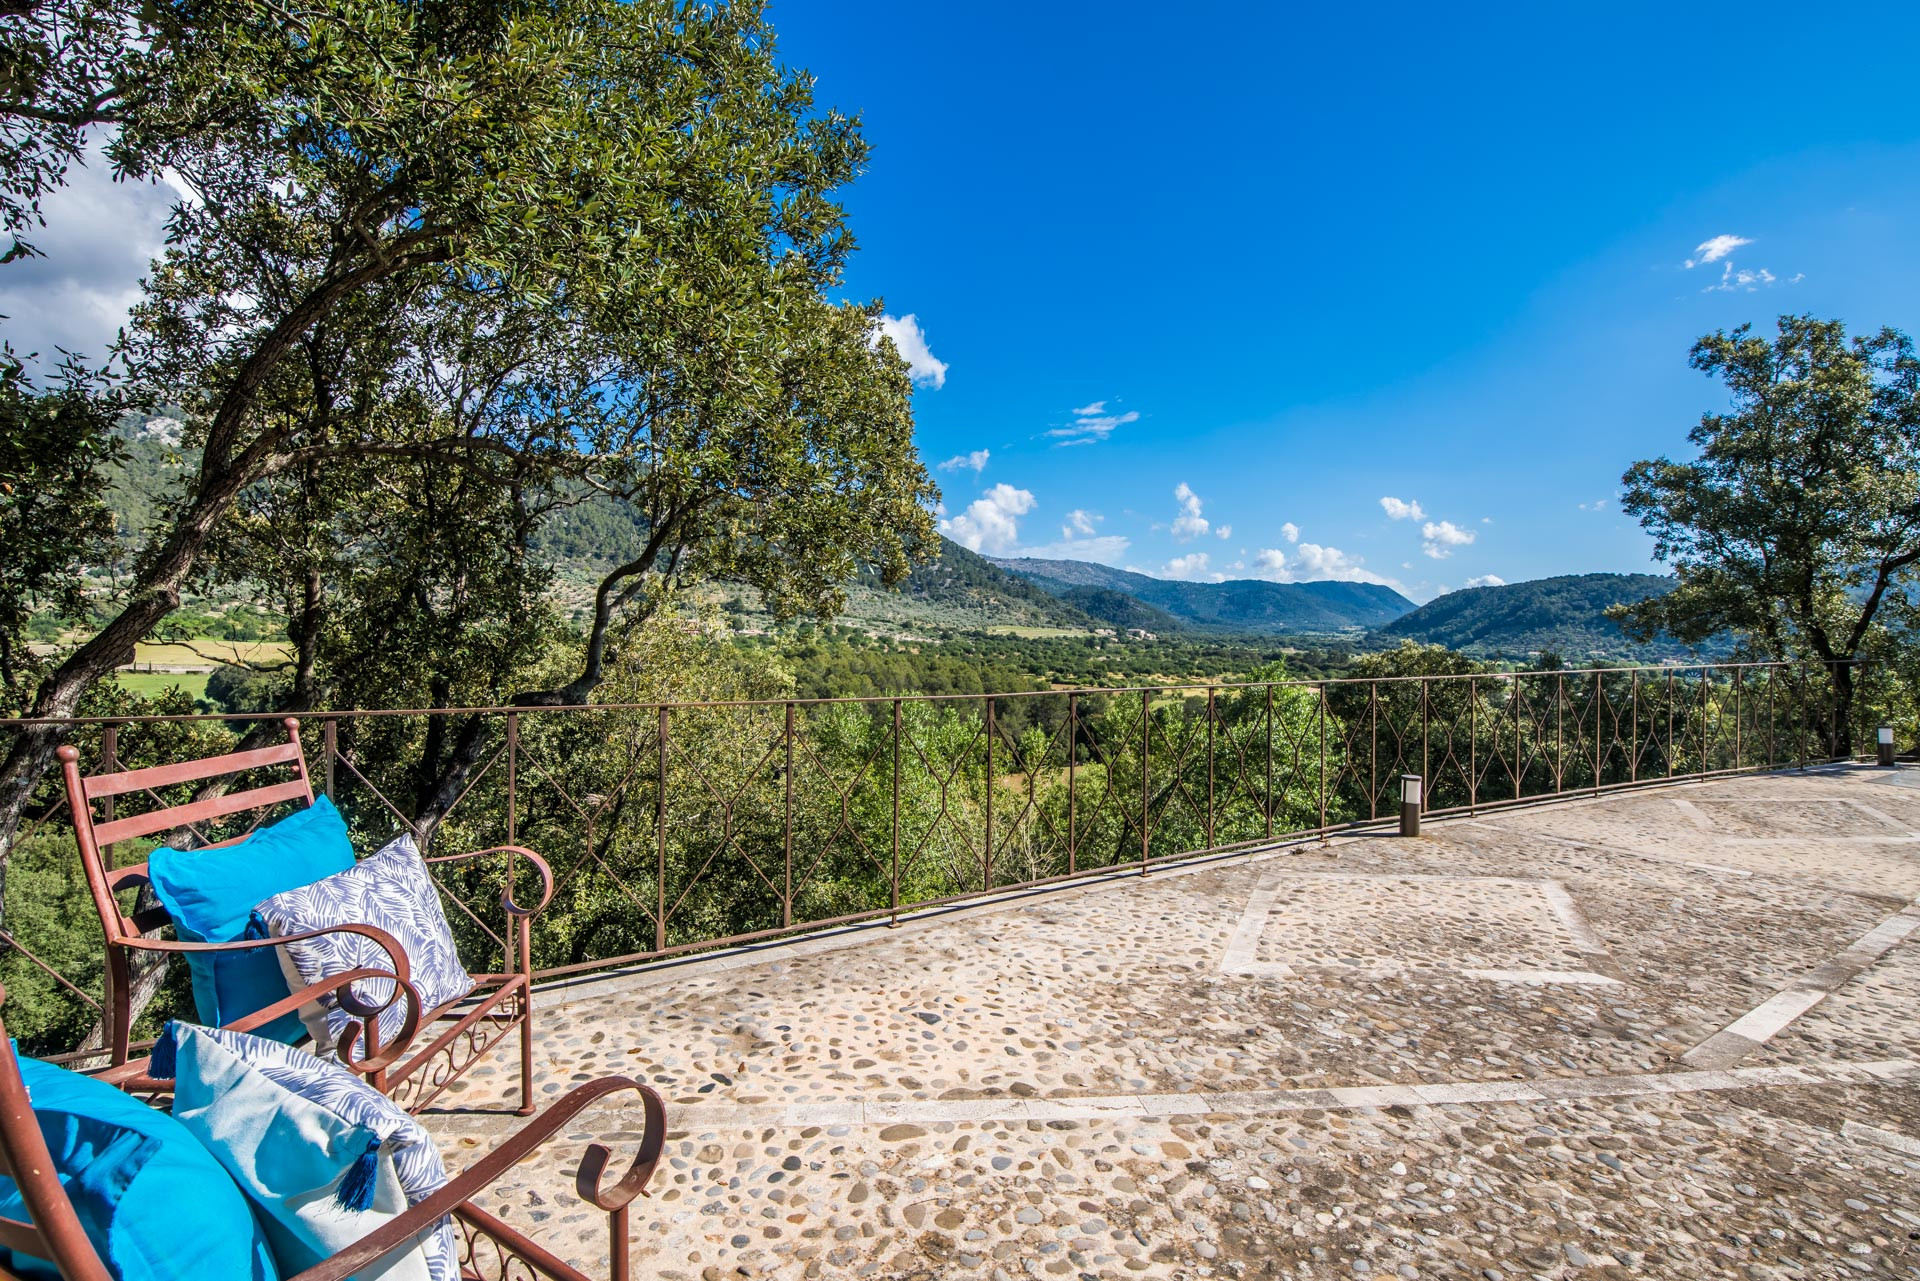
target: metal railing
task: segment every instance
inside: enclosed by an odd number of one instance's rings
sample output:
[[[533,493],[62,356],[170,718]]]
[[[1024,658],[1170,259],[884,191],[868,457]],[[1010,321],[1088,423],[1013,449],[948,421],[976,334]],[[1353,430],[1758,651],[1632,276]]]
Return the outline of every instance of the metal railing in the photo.
[[[559,885],[532,938],[541,977],[621,966],[1012,890],[1312,836],[1397,816],[1400,774],[1422,775],[1428,813],[1441,814],[1832,759],[1871,739],[1878,712],[1871,690],[1858,694],[1846,725],[1835,716],[1831,672],[1776,663],[1721,664],[1020,693],[531,708],[309,712],[301,729],[315,783],[335,800],[364,849],[409,826],[441,851],[517,842],[543,851]],[[44,787],[15,845],[8,885],[6,982],[36,982],[49,997],[75,1004],[65,1027],[86,1023],[98,984],[83,888],[69,875],[76,913],[61,916],[61,873],[76,863],[64,799]],[[90,772],[226,751],[260,716],[86,719],[62,724]],[[505,866],[456,872],[443,883],[464,954],[506,945],[485,905],[497,897]]]

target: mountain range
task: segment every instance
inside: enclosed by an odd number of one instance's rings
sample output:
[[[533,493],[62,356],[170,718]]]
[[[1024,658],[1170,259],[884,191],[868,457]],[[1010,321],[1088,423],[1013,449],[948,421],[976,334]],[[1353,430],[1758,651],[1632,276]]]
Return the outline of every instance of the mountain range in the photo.
[[[1191,638],[1336,638],[1346,644],[1436,643],[1477,655],[1519,658],[1547,649],[1569,658],[1665,656],[1684,652],[1678,645],[1633,646],[1605,614],[1606,608],[1670,590],[1673,579],[1641,574],[1573,575],[1451,592],[1421,606],[1386,586],[1338,581],[1279,583],[1250,579],[1207,583],[1168,580],[1087,561],[984,557],[941,536],[935,555],[894,588],[884,588],[870,572],[852,585],[842,623],[877,634],[995,631],[1027,634],[1112,632]],[[579,614],[606,565],[629,557],[640,536],[636,517],[620,506],[601,499],[564,510],[538,533],[532,552],[557,568],[556,596],[563,608]],[[120,426],[126,450],[111,498],[129,552],[159,504],[178,482],[177,413],[130,417]],[[727,611],[758,627],[764,618],[755,592],[744,587],[716,583],[711,593]]]
[[[1247,580],[1201,583],[1168,580],[1086,561],[984,557],[942,537],[936,556],[891,590],[868,578],[853,588],[843,622],[871,630],[1113,631],[1190,638],[1314,638],[1372,647],[1408,640],[1445,646],[1481,657],[1523,658],[1547,650],[1569,659],[1679,657],[1688,652],[1675,642],[1634,645],[1606,615],[1607,608],[1669,591],[1675,580],[1650,574],[1583,574],[1459,590],[1419,606],[1385,586],[1337,581],[1287,583]]]
[[[988,558],[990,563],[1029,582],[1116,627],[1152,626],[1130,620],[1141,617],[1135,602],[1158,612],[1146,616],[1167,626],[1166,618],[1185,629],[1264,635],[1307,633],[1329,634],[1381,626],[1415,610],[1414,603],[1390,588],[1371,584],[1330,581],[1291,583],[1245,580],[1204,583],[1160,579],[1091,562],[1026,558]]]

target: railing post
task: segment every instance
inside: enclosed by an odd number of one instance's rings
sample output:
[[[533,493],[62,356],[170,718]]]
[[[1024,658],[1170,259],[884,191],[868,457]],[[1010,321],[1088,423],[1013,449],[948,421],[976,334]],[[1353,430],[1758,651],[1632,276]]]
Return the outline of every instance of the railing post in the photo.
[[[1744,668],[1736,667],[1734,673],[1733,690],[1735,721],[1735,761],[1734,768],[1737,773],[1742,767],[1742,748],[1743,744],[1742,725],[1742,700]]]
[[[1523,796],[1522,777],[1524,771],[1520,707],[1522,700],[1524,677],[1515,674],[1510,699],[1513,712],[1513,740],[1514,754],[1512,770],[1515,802]]]
[[[1273,685],[1269,682],[1265,688],[1266,785],[1264,799],[1265,838],[1271,840],[1273,833]]]
[[[519,737],[519,718],[517,712],[508,712],[507,717],[507,776],[506,781],[507,795],[506,838],[508,844],[517,844],[517,760]],[[330,719],[325,726],[326,736],[331,747],[333,723]]]
[[[1564,719],[1565,687],[1564,674],[1556,672],[1555,707],[1556,737],[1554,759],[1555,787],[1555,796],[1564,793],[1565,772]]]
[[[1378,745],[1378,683],[1374,682],[1369,685],[1370,754],[1369,775],[1369,820],[1377,820],[1378,782],[1377,767]]]
[[[658,711],[656,818],[657,867],[656,874],[655,952],[664,951],[666,944],[666,819],[667,815],[666,798],[669,730],[669,708],[663,703]]]
[[[1143,878],[1148,872],[1148,860],[1150,852],[1150,745],[1151,689],[1142,689],[1142,778],[1141,853],[1140,874]]]
[[[990,695],[985,701],[986,759],[985,816],[985,841],[983,853],[983,869],[982,890],[989,890],[991,886],[991,871],[993,856],[993,801],[996,784],[994,765],[996,728],[994,700]]]
[[[325,793],[331,801],[338,802],[335,793],[335,768],[337,756],[337,720],[329,717],[323,724],[322,734]]]
[[[1469,694],[1470,704],[1470,776],[1469,815],[1477,813],[1477,788],[1478,780],[1477,757],[1477,676],[1470,676]]]
[[[1702,664],[1700,677],[1701,689],[1701,714],[1700,751],[1698,776],[1703,779],[1707,772],[1707,753],[1709,737],[1708,717],[1709,697],[1709,669]]]
[[[1638,733],[1639,683],[1638,668],[1631,672],[1632,700],[1631,706],[1632,742],[1630,753],[1630,783],[1637,783],[1637,770],[1639,755]]]
[[[1603,691],[1601,671],[1596,670],[1594,674],[1595,689],[1594,696],[1595,723],[1594,740],[1594,767],[1592,793],[1596,798],[1600,793],[1602,752],[1601,723],[1601,714]]]
[[[1839,681],[1837,675],[1838,661],[1829,665],[1829,676],[1830,692],[1828,700],[1828,712],[1829,730],[1826,742],[1826,763],[1830,764],[1838,758],[1838,732],[1839,724],[1837,690]]]
[[[1421,696],[1421,727],[1422,761],[1421,776],[1423,780],[1423,788],[1431,788],[1430,755],[1430,694],[1431,677],[1422,676],[1419,681]],[[1423,790],[1423,805],[1428,794]]]
[[[890,905],[890,925],[897,928],[900,900],[899,883],[900,877],[900,780],[902,720],[900,699],[896,697],[892,704],[893,749],[892,756],[891,888]]]
[[[783,907],[782,928],[790,927],[792,923],[793,891],[794,770],[795,706],[790,700],[785,704],[784,733],[783,800],[784,820],[783,854],[784,870]]]
[[[1667,675],[1667,690],[1666,707],[1668,735],[1666,753],[1666,774],[1669,779],[1674,775],[1674,732],[1673,713],[1675,694],[1673,669],[1669,667]]]
[[[506,844],[517,845],[517,776],[518,712],[508,712],[506,720],[507,789]],[[503,940],[504,968],[509,974],[516,970],[515,957],[516,940],[521,943],[526,967],[531,968],[530,922],[523,917],[514,922],[520,929],[508,929]],[[506,884],[511,892],[517,886],[517,856],[509,851],[506,855]],[[334,722],[327,720],[323,732],[326,738],[331,739]]]
[[[1327,816],[1327,806],[1326,787],[1328,767],[1326,745],[1326,688],[1324,684],[1318,686],[1319,702],[1317,713],[1318,725],[1318,794],[1319,828],[1322,841],[1326,840]]]
[[[1767,668],[1767,765],[1770,770],[1777,765],[1775,729],[1776,707],[1775,696],[1778,667],[1770,664]]]
[[[1068,792],[1069,826],[1068,871],[1069,875],[1077,874],[1077,694],[1068,693]]]
[[[1206,820],[1206,848],[1212,849],[1215,843],[1215,689],[1209,685],[1207,692],[1207,752],[1208,774],[1208,800]]]

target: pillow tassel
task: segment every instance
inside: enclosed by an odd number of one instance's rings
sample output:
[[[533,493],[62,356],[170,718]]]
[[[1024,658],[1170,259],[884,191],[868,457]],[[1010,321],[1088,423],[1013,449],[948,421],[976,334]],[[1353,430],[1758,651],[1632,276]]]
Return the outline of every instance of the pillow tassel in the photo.
[[[158,1037],[151,1048],[146,1076],[155,1080],[174,1080],[177,1074],[176,1053],[176,1024],[169,1020],[163,1027]]]
[[[247,941],[268,939],[272,936],[268,926],[261,913],[256,910],[249,915],[247,924],[240,937]]]
[[[382,1140],[377,1136],[372,1138],[360,1156],[341,1179],[336,1192],[337,1203],[343,1208],[360,1211],[372,1209],[378,1170],[378,1156]]]

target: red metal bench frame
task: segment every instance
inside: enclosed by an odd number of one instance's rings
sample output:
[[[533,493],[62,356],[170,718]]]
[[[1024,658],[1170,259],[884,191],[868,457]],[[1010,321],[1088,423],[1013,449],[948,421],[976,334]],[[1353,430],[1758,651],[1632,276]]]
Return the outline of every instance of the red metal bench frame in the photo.
[[[161,907],[123,909],[119,896],[149,884],[145,862],[115,868],[104,851],[121,841],[154,837],[218,819],[253,814],[256,827],[273,808],[289,802],[310,806],[315,800],[295,718],[286,718],[287,743],[165,765],[82,776],[74,747],[58,748],[82,865],[106,940],[105,999],[109,1075],[130,1088],[159,1089],[133,1069],[132,998],[135,954],[239,951],[278,944],[278,939],[193,944],[147,936],[171,921]],[[422,1009],[406,957],[391,937],[369,926],[353,925],[319,933],[355,932],[373,939],[387,951],[397,983],[393,998],[406,1000],[404,1032],[390,1047],[379,1044],[375,1009],[361,1004],[339,981],[310,988],[230,1026],[236,1031],[257,1028],[325,992],[337,992],[344,1007],[361,1019],[340,1049],[341,1060],[411,1112],[423,1110],[516,1029],[520,1036],[521,1116],[534,1113],[530,921],[550,900],[555,887],[551,869],[542,857],[526,847],[508,845],[425,859],[430,864],[450,864],[498,854],[509,862],[500,902],[508,920],[503,939],[504,972],[472,974],[474,994],[432,1009]],[[291,769],[289,781],[212,795],[126,817],[95,817],[94,803],[134,793],[157,797],[161,788],[214,781],[275,766]],[[524,858],[540,879],[542,895],[530,908],[513,899],[516,866]],[[428,1040],[417,1052],[411,1045],[422,1027]],[[235,843],[245,835],[208,843],[209,847]]]

